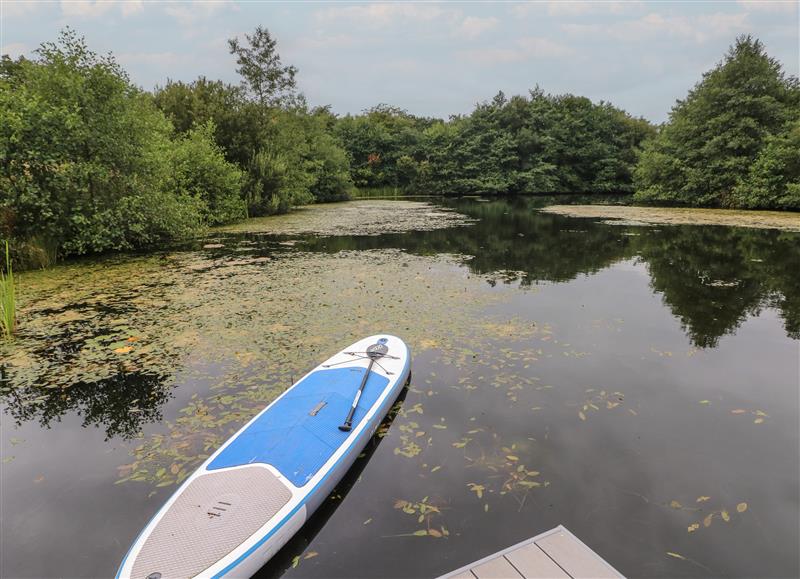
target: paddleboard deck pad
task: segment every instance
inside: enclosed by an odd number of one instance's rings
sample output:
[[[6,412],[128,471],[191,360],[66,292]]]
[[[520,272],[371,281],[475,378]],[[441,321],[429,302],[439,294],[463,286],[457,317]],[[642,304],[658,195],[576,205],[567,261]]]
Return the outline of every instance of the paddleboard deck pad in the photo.
[[[331,357],[300,379],[228,440],[185,481],[143,529],[122,562],[116,577],[140,579],[172,579],[192,577],[249,577],[261,568],[299,529],[336,486],[373,435],[410,377],[410,353],[404,341],[391,335],[375,335],[359,341]],[[351,430],[340,429],[352,408]]]

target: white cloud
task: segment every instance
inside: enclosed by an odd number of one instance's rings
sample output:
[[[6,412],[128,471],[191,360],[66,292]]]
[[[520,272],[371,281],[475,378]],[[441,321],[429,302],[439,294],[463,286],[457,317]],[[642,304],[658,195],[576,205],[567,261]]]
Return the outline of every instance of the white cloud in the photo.
[[[737,3],[745,8],[749,11],[770,12],[784,12],[788,13],[797,12],[798,8],[798,2],[795,0],[738,0]]]
[[[350,6],[337,6],[318,11],[313,15],[318,21],[327,22],[334,20],[349,20],[366,26],[385,26],[398,20],[417,21],[432,21],[446,14],[445,10],[435,4],[423,3],[373,3]]]
[[[120,63],[128,65],[133,64],[145,64],[151,66],[163,67],[168,66],[172,67],[187,61],[184,56],[171,52],[126,52],[115,55]]]
[[[545,11],[552,16],[576,16],[603,13],[620,14],[640,9],[645,3],[640,0],[620,0],[616,1],[590,0],[553,0],[544,2],[533,1],[514,5],[511,11],[518,16],[526,16],[531,13]]]
[[[27,0],[2,0],[0,3],[0,10],[5,18],[13,16],[21,16],[36,11],[45,4],[41,2],[34,2]]]
[[[667,16],[657,13],[650,13],[638,19],[622,21],[609,24],[564,24],[561,29],[569,34],[579,36],[598,35],[610,37],[620,41],[646,41],[661,37],[679,37],[699,43],[703,43],[713,38],[731,36],[736,33],[748,31],[747,13],[723,13],[719,12],[692,17],[680,16]]]
[[[97,18],[105,15],[113,10],[118,9],[124,18],[140,12],[144,9],[144,4],[143,0],[61,0],[60,5],[62,14],[67,17],[90,18]]]
[[[479,17],[468,16],[460,23],[457,29],[458,34],[471,38],[477,37],[487,31],[497,27],[499,23],[498,19],[494,17],[481,18]]]
[[[142,0],[124,0],[122,3],[121,10],[123,17],[127,17],[134,14],[141,12],[144,8],[144,4]]]
[[[193,1],[180,3],[168,4],[165,9],[166,14],[174,18],[181,27],[185,29],[191,29],[200,23],[209,19],[224,7],[236,7],[233,3],[223,0],[193,0]]]
[[[106,0],[62,0],[60,6],[63,15],[69,17],[96,18],[105,14],[115,5],[115,2]]]
[[[0,49],[0,54],[7,55],[13,59],[28,53],[30,51],[27,45],[20,43],[8,43],[10,44],[3,45]]]
[[[459,52],[462,57],[477,63],[488,65],[510,63],[538,59],[563,57],[573,53],[571,48],[546,38],[538,37],[524,37],[515,41],[512,47],[495,47],[483,49],[472,49]]]

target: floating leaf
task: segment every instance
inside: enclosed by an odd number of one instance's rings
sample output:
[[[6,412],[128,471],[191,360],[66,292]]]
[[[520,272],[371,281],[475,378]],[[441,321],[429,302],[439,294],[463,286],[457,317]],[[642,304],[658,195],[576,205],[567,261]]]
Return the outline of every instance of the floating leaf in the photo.
[[[428,535],[429,535],[436,538],[441,538],[443,535],[441,531],[440,531],[436,529],[432,528],[428,530]]]
[[[736,509],[738,513],[742,513],[746,511],[748,507],[747,503],[743,502],[742,502],[737,505]]]
[[[422,529],[420,529],[411,534],[414,536],[427,536],[428,534],[428,530]]]
[[[585,421],[586,419],[586,417],[583,411],[579,411],[578,413],[579,417],[582,421]]]
[[[681,509],[682,507],[681,503],[676,500],[672,500],[670,503],[670,507],[674,509]]]
[[[691,533],[699,529],[700,525],[698,523],[694,523],[687,527],[688,532]]]
[[[470,489],[471,491],[476,493],[476,494],[479,499],[483,497],[483,490],[484,492],[486,486],[475,483],[468,483],[467,485]]]
[[[764,422],[764,419],[759,417],[760,418],[756,418],[754,421],[755,424],[760,424]]]
[[[686,558],[678,553],[670,552],[665,553],[669,556],[682,560],[686,560]]]
[[[299,554],[298,556],[295,556],[292,560],[292,568],[296,568],[299,564],[301,556],[300,558]]]
[[[318,556],[319,553],[315,551],[311,551],[304,556],[303,559],[310,559],[315,557]]]
[[[701,496],[696,499],[697,504],[698,503],[707,501],[712,497],[706,496]]]
[[[731,410],[731,414],[743,414],[747,411],[743,409],[734,409],[736,410]]]
[[[702,400],[698,403],[705,405],[710,404],[710,401],[708,400]]]
[[[371,518],[369,518],[363,522],[363,525],[366,525],[371,523],[373,519]]]
[[[710,513],[710,514],[706,516],[703,520],[703,524],[706,528],[710,527],[711,524],[713,519],[714,513]]]
[[[720,514],[721,514],[722,519],[726,522],[729,522],[730,520],[730,516],[728,512],[728,511],[723,509]]]

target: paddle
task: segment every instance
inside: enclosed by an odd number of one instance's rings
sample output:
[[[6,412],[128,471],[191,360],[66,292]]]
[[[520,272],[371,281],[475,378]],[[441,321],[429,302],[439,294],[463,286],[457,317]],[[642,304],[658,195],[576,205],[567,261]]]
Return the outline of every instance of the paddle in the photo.
[[[357,407],[358,403],[371,371],[371,369],[376,360],[386,355],[388,348],[385,344],[379,342],[368,347],[366,353],[370,360],[355,396],[353,402],[343,425],[338,426],[340,431],[349,432],[352,428],[352,420]]]

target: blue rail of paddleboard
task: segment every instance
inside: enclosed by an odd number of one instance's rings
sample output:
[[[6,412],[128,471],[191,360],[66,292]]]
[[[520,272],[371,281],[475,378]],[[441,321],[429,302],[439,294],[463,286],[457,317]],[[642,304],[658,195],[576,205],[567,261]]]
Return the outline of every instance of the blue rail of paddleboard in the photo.
[[[349,434],[338,429],[346,417],[366,368],[342,368],[315,371],[297,384],[233,440],[206,468],[212,470],[255,463],[271,464],[296,486],[301,487],[309,481],[347,438]],[[389,379],[371,371],[353,419],[354,430],[385,389]],[[309,413],[322,402],[326,403],[313,417]]]

